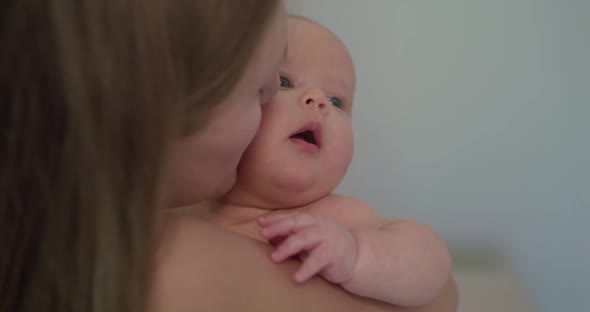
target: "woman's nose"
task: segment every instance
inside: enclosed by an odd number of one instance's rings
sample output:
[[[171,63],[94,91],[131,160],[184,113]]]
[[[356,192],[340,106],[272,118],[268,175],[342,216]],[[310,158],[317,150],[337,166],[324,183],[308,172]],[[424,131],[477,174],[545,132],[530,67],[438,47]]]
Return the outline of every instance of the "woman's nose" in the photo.
[[[302,98],[301,102],[304,107],[315,108],[322,113],[326,113],[329,111],[328,100],[324,92],[318,89],[311,89],[306,92]]]

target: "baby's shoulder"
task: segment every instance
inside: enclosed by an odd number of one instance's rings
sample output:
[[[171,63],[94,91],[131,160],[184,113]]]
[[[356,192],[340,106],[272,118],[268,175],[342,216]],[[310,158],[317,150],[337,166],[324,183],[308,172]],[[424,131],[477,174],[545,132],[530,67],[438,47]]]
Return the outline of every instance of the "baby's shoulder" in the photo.
[[[369,204],[355,198],[335,194],[331,194],[315,202],[307,207],[306,211],[313,214],[321,215],[333,218],[342,223],[348,227],[379,227],[384,221]]]

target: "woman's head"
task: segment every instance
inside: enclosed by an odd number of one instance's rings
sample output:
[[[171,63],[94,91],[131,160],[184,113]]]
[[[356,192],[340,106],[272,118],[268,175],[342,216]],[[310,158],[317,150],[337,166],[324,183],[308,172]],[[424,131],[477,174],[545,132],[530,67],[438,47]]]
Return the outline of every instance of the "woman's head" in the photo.
[[[128,311],[141,309],[149,283],[147,272],[151,256],[153,211],[167,200],[176,200],[162,183],[177,181],[174,159],[184,149],[177,146],[195,146],[190,152],[204,154],[203,159],[231,156],[226,163],[210,163],[207,168],[232,173],[233,159],[241,155],[242,148],[220,148],[221,141],[243,146],[252,138],[247,133],[258,126],[258,91],[273,92],[270,84],[274,63],[269,59],[282,51],[284,43],[271,29],[271,24],[279,30],[284,20],[278,0],[13,0],[4,5],[0,17],[0,187],[0,291],[3,295],[3,307],[16,311],[42,310],[77,311]],[[211,180],[195,186],[195,200],[216,194],[226,181]],[[222,120],[228,121],[228,137],[220,136],[219,142],[211,142],[206,138],[190,139],[219,127]],[[187,163],[186,171],[199,179],[209,179],[200,170],[200,156]],[[229,129],[244,131],[243,137],[235,136]],[[240,118],[242,111],[250,117],[246,120]]]
[[[261,105],[270,100],[279,89],[278,69],[282,62],[285,54],[287,33],[285,12],[281,10],[273,16],[269,28],[264,32],[261,42],[237,83],[228,95],[211,113],[214,117],[202,126],[200,131],[192,132],[173,143],[169,166],[170,170],[166,180],[171,193],[168,195],[173,206],[189,205],[201,199],[216,197],[228,191],[236,180],[236,168],[242,154],[256,133],[261,118]]]

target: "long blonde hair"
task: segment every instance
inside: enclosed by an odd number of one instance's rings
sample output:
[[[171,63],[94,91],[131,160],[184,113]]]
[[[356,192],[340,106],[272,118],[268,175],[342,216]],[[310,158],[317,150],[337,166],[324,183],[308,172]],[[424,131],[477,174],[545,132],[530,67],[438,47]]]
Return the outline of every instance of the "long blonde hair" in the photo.
[[[150,274],[154,249],[154,213],[161,201],[159,182],[168,142],[189,124],[191,129],[198,129],[207,119],[209,109],[227,95],[244,69],[277,6],[277,0],[13,0],[3,2],[0,23],[0,311],[110,311],[145,311],[151,281]]]

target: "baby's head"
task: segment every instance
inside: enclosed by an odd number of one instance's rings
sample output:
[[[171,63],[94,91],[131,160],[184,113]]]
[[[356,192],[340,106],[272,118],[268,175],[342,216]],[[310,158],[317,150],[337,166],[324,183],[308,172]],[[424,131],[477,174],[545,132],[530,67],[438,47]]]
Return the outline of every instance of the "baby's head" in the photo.
[[[289,21],[289,45],[286,60],[280,67],[281,88],[274,101],[262,106],[262,118],[260,127],[252,143],[239,164],[237,184],[223,199],[235,204],[256,206],[263,208],[282,208],[300,206],[319,199],[328,194],[340,183],[351,161],[353,152],[353,138],[351,120],[352,105],[355,86],[355,75],[352,60],[345,46],[332,32],[309,20],[292,17]]]

